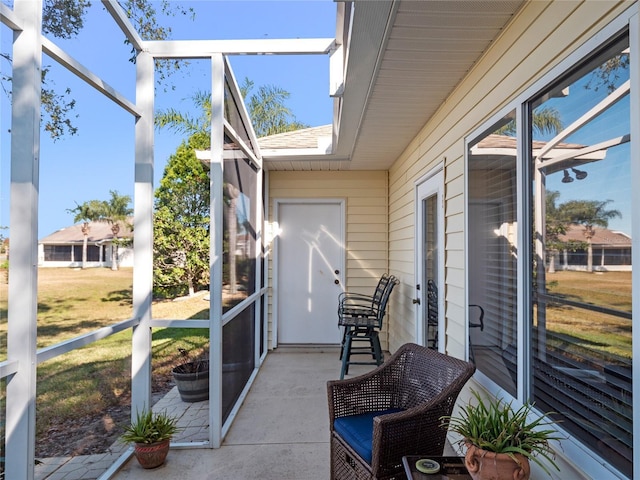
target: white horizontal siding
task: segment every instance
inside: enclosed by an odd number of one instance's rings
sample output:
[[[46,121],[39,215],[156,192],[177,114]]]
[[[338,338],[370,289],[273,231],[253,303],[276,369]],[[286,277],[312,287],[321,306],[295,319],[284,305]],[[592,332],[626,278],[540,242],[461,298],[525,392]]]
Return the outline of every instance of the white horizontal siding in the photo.
[[[402,278],[403,293],[393,305],[392,315],[396,320],[390,333],[390,349],[395,350],[404,342],[415,341],[414,310],[412,303],[414,276],[414,240],[415,182],[441,162],[445,164],[445,279],[445,312],[448,336],[446,348],[449,354],[461,357],[465,354],[464,322],[465,286],[464,214],[465,210],[464,173],[465,137],[502,109],[512,100],[634,2],[555,2],[528,2],[451,94],[393,165],[389,173],[389,267],[391,272]],[[428,72],[424,72],[424,83],[429,82]]]
[[[372,294],[381,275],[388,271],[388,174],[384,171],[309,171],[271,171],[269,175],[269,191],[270,215],[269,222],[273,222],[273,199],[293,198],[302,199],[340,198],[345,200],[346,208],[346,259],[345,286],[346,290],[368,294]],[[381,336],[383,348],[387,348],[386,325]],[[271,331],[272,317],[269,316],[269,336],[271,345]],[[269,282],[272,282],[272,265],[269,267]]]

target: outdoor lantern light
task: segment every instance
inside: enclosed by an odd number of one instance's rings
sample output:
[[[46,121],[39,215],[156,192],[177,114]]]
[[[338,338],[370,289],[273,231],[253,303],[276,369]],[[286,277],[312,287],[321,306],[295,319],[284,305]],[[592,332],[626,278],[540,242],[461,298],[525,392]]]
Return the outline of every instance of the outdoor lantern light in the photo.
[[[564,176],[562,180],[560,181],[563,183],[570,183],[574,181],[574,180],[570,175],[566,169],[564,169]]]
[[[571,168],[571,169],[575,175],[576,179],[581,180],[587,177],[588,173],[585,171],[580,170],[573,168]]]

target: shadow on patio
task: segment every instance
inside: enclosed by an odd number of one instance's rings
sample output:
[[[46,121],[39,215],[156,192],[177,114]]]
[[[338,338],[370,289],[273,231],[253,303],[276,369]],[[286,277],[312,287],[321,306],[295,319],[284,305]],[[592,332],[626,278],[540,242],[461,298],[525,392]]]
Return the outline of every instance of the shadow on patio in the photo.
[[[281,348],[268,355],[228,434],[219,449],[172,449],[164,465],[156,469],[144,470],[133,456],[113,478],[117,480],[186,478],[191,479],[224,480],[284,479],[327,480],[330,471],[328,413],[326,386],[328,380],[339,378],[340,370],[339,352],[337,348],[296,350]],[[203,419],[199,424],[206,428],[207,402],[192,404],[197,410],[196,415],[189,420],[190,430],[198,425],[198,411]],[[374,366],[351,366],[350,376],[368,371]],[[175,389],[163,401],[175,398],[174,405],[182,403]]]

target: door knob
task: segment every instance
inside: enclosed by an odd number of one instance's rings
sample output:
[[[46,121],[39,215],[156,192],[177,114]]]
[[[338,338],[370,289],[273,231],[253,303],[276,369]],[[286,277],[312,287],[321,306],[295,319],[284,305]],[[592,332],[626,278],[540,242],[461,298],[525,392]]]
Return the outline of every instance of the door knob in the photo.
[[[421,300],[418,298],[414,298],[412,301],[413,304],[419,304],[417,305],[421,304]]]

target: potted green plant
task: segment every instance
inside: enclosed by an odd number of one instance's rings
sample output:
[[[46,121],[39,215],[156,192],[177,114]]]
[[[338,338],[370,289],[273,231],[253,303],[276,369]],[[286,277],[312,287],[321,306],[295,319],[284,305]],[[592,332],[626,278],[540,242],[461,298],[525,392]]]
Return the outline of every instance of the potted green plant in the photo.
[[[155,413],[146,409],[141,412],[137,412],[136,417],[129,425],[125,427],[124,433],[120,437],[123,442],[130,443],[134,443],[134,452],[138,461],[143,468],[154,468],[163,464],[169,451],[170,441],[171,437],[178,431],[177,422],[177,418],[169,415],[164,412]]]
[[[545,462],[560,471],[554,460],[555,454],[549,442],[563,439],[556,430],[548,427],[556,422],[549,417],[550,413],[536,415],[533,411],[533,404],[528,402],[517,409],[512,408],[512,403],[498,398],[486,400],[474,391],[476,403],[461,408],[461,415],[443,417],[443,426],[462,437],[459,443],[466,446],[465,464],[473,480],[495,479],[493,480],[510,479],[528,480],[530,473],[530,460],[535,462],[550,476],[550,472]]]
[[[189,352],[181,348],[179,349],[183,362],[172,369],[172,375],[182,401],[187,402],[195,402],[209,400],[209,362],[208,358],[199,358],[191,359]]]

